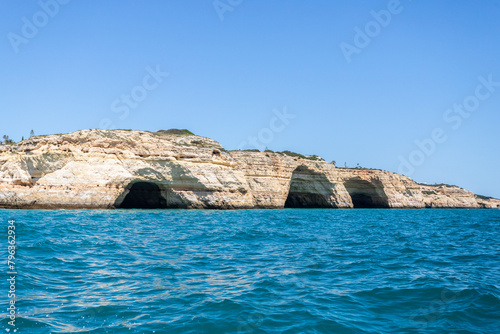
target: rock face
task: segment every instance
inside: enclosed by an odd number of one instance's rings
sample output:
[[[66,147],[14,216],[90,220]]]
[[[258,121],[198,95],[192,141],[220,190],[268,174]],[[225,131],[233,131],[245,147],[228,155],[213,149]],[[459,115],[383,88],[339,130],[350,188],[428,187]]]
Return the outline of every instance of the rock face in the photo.
[[[316,157],[293,156],[281,153],[240,151],[227,151],[217,142],[207,138],[191,135],[119,130],[84,130],[68,134],[33,137],[14,146],[0,146],[0,207],[5,208],[199,208],[222,209],[259,208],[490,208],[500,208],[500,200],[478,196],[457,186],[439,185],[432,186],[415,183],[408,177],[380,170],[339,168]]]

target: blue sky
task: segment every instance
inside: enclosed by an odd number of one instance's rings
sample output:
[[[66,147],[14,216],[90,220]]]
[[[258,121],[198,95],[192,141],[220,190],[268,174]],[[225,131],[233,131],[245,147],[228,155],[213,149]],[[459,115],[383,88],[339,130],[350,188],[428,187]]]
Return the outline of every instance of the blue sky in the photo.
[[[0,0],[0,105],[1,111],[0,134],[7,134],[16,140],[29,136],[31,128],[38,134],[64,133],[87,128],[118,128],[148,130],[187,128],[197,134],[215,139],[228,149],[258,147],[319,155],[340,165],[374,167],[396,172],[402,171],[421,182],[457,184],[479,194],[500,197],[499,157],[500,83],[500,24],[500,1],[403,0],[399,1],[298,1],[246,0],[194,1],[59,0],[24,1]],[[453,111],[454,105],[465,105],[469,111]]]

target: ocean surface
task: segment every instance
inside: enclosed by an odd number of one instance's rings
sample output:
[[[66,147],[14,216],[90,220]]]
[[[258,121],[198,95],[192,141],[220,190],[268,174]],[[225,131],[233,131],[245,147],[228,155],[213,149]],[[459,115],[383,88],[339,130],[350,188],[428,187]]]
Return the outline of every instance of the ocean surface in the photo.
[[[286,209],[225,211],[189,210],[0,210],[3,239],[0,254],[4,273],[0,289],[1,332],[34,333],[365,333],[500,333],[500,210],[425,209],[419,210],[375,209]],[[15,303],[16,311],[15,326],[9,324],[9,270],[7,266],[9,219],[15,219]]]

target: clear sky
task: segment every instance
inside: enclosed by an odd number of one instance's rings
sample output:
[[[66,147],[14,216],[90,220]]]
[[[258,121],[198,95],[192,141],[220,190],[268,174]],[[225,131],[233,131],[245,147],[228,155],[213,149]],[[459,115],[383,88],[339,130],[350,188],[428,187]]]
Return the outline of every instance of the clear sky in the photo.
[[[478,193],[500,198],[499,150],[500,88],[500,1],[413,0],[389,1],[320,0],[310,1],[244,0],[141,1],[113,0],[52,0],[30,1],[0,0],[0,135],[7,134],[15,140],[28,137],[31,129],[37,134],[65,133],[88,128],[116,128],[150,130],[186,128],[197,134],[215,139],[228,149],[257,147],[319,155],[339,165],[371,167],[406,173],[419,182],[456,184]]]

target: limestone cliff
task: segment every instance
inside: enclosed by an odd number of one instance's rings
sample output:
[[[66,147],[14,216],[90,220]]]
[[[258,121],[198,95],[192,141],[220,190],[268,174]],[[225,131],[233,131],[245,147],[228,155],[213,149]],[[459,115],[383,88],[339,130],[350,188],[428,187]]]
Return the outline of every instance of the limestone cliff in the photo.
[[[238,151],[227,151],[215,140],[188,134],[169,134],[164,132],[83,130],[68,134],[33,137],[13,146],[0,146],[0,207],[7,208],[212,208],[216,209],[297,207],[326,208],[376,207],[383,208],[439,208],[450,207],[473,208],[500,208],[500,200],[478,196],[459,187],[443,185],[433,186],[418,184],[405,176],[378,170],[338,168],[316,157],[293,156],[281,153]]]

